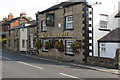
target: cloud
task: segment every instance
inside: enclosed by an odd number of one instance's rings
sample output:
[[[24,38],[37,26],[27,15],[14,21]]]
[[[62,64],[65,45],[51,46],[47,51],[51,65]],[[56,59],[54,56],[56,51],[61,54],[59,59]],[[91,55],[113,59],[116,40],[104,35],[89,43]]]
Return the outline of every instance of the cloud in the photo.
[[[7,17],[9,13],[11,13],[15,16],[13,17],[19,17],[19,16],[21,12],[24,12],[28,15],[26,16],[31,16],[34,20],[35,18],[35,13],[37,13],[37,11],[41,11],[45,10],[45,9],[50,7],[56,4],[57,2],[57,0],[5,0],[0,0],[0,11],[1,9],[0,14],[0,21],[6,16]],[[66,0],[58,0],[59,2],[59,3],[64,1],[68,1]]]

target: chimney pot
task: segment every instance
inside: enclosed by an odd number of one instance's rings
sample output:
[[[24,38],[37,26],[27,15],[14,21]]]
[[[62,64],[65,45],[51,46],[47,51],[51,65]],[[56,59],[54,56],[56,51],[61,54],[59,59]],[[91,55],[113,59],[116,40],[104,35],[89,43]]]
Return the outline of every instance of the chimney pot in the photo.
[[[9,20],[13,19],[13,16],[11,12],[8,16],[8,20]]]
[[[27,17],[26,16],[25,12],[21,12],[20,15],[21,19],[23,17]]]

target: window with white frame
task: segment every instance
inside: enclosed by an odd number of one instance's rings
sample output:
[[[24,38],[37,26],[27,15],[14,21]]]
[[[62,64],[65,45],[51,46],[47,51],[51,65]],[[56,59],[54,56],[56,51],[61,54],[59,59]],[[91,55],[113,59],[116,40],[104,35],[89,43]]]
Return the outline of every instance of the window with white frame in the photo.
[[[45,20],[41,21],[42,26],[41,24],[41,30],[43,31],[47,31],[47,28]]]
[[[69,29],[73,29],[73,16],[66,16],[66,27],[64,28]]]
[[[108,15],[102,14],[100,14],[100,29],[108,29]]]
[[[47,40],[43,40],[42,52],[43,51],[47,51],[46,52],[49,50],[45,48],[45,43],[49,41]]]
[[[66,40],[66,54],[74,54],[71,48],[71,44],[73,43],[73,40]]]
[[[102,21],[101,19],[100,24],[100,28],[105,29],[109,28],[108,27],[108,22],[106,21]]]
[[[106,47],[104,43],[102,43],[101,46],[101,52],[106,52]]]

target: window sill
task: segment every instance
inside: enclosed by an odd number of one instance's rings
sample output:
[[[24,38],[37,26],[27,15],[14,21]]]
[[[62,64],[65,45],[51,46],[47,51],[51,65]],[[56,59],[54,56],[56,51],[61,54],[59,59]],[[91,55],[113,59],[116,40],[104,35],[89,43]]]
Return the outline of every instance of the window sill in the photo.
[[[40,31],[43,32],[48,32],[46,31]]]
[[[42,49],[42,52],[49,52],[47,51],[43,51]]]
[[[104,31],[112,31],[109,29],[103,29],[99,28],[99,30]]]
[[[65,53],[65,55],[72,56],[74,56],[74,54]]]
[[[74,30],[74,28],[68,29],[65,28],[65,30]]]

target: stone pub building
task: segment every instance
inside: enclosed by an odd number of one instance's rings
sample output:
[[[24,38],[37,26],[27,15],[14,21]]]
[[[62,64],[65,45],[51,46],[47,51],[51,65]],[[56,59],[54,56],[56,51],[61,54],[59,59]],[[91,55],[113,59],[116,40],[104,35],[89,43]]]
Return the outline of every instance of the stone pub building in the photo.
[[[47,9],[41,12],[39,12],[36,14],[37,20],[37,24],[38,24],[37,28],[38,32],[38,42],[39,40],[42,44],[41,48],[39,48],[39,55],[45,56],[46,57],[50,57],[59,60],[65,60],[81,62],[85,61],[86,63],[87,59],[87,58],[90,52],[92,52],[92,47],[91,49],[89,48],[93,46],[92,41],[93,43],[93,37],[89,37],[89,35],[92,35],[92,24],[89,24],[90,21],[92,21],[92,10],[91,6],[88,6],[86,2],[63,2],[59,4],[58,4]],[[90,16],[91,14],[91,18]],[[76,48],[75,50],[75,46]]]

